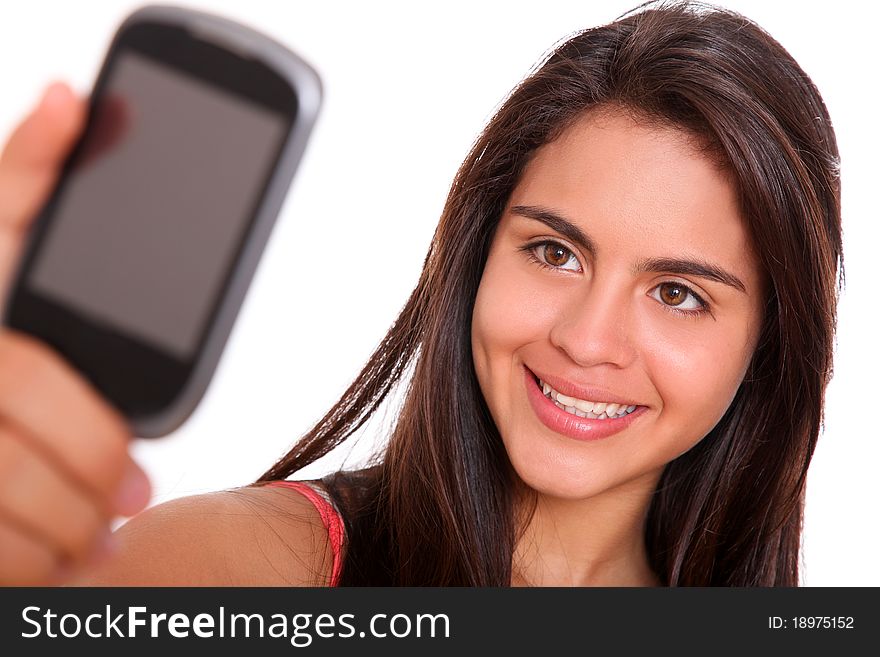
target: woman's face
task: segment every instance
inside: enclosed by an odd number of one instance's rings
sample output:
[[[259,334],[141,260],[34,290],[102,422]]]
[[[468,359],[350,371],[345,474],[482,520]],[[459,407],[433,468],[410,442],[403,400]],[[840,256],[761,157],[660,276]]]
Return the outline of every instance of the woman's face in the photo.
[[[474,361],[480,386],[516,472],[528,486],[546,495],[571,499],[587,498],[606,491],[654,487],[664,465],[691,448],[710,431],[728,408],[746,372],[761,325],[761,292],[759,271],[737,207],[735,189],[722,171],[681,131],[638,123],[623,113],[605,112],[587,114],[556,140],[537,151],[512,194],[494,237],[475,303],[472,330]]]

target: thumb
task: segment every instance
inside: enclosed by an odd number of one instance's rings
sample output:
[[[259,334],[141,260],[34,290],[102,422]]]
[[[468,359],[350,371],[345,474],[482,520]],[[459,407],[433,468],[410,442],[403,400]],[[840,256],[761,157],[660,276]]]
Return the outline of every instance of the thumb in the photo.
[[[85,102],[77,97],[66,83],[56,82],[47,87],[38,105],[13,132],[0,158],[0,166],[14,168],[53,169],[60,165],[81,130],[85,116]]]
[[[86,114],[86,102],[75,95],[65,83],[54,83],[47,88],[39,104],[12,133],[0,157],[0,228],[17,230],[27,226],[36,211],[44,201],[56,179],[61,165],[83,127]]]

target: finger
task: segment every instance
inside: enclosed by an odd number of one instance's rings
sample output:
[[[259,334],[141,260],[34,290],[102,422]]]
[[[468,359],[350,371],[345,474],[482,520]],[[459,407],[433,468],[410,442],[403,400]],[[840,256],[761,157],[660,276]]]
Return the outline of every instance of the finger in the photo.
[[[131,434],[123,417],[105,401],[84,378],[46,345],[27,335],[7,330],[0,330],[0,417],[40,448],[50,457],[56,459],[75,481],[101,499],[111,499],[118,492],[125,469],[130,460],[127,452]]]
[[[57,165],[63,159],[82,127],[86,108],[85,100],[77,97],[69,86],[63,82],[56,82],[47,86],[42,97],[35,108],[14,130],[0,156],[0,165],[4,166],[40,169]]]
[[[148,477],[144,470],[132,459],[128,458],[122,480],[114,500],[115,513],[124,516],[132,516],[145,509],[151,498],[151,485]]]
[[[0,157],[0,224],[10,227],[20,227],[28,222],[47,194],[57,175],[58,170],[83,127],[86,113],[86,101],[77,97],[65,83],[54,83],[48,87],[40,103],[12,133]]]
[[[66,559],[75,562],[83,562],[95,552],[103,537],[103,530],[110,523],[103,510],[99,511],[103,504],[87,495],[82,489],[66,479],[63,473],[52,467],[39,453],[29,449],[28,444],[8,428],[0,426],[0,516],[26,529],[27,533],[40,538]]]
[[[21,241],[20,237],[47,199],[57,175],[55,169],[30,169],[9,167],[5,169],[0,168],[0,227],[15,240],[14,245],[18,245]]]
[[[61,562],[49,547],[35,538],[23,533],[0,517],[0,584],[7,586],[33,586],[52,582]]]

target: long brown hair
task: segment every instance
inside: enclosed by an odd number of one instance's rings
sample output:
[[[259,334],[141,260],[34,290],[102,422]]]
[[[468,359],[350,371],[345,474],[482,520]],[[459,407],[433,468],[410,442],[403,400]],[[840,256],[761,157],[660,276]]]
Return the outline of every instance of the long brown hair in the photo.
[[[562,44],[512,92],[482,133],[456,175],[417,286],[391,329],[343,397],[259,482],[288,477],[345,441],[376,411],[396,386],[405,386],[403,404],[384,454],[368,469],[334,474],[324,479],[346,518],[347,545],[341,580],[343,585],[510,585],[512,556],[523,518],[516,517],[515,477],[476,380],[470,342],[472,309],[493,234],[507,200],[534,151],[554,139],[587,110],[602,105],[622,106],[647,120],[677,127],[701,138],[731,174],[766,284],[763,329],[745,379],[725,415],[701,443],[666,466],[648,512],[645,538],[651,566],[666,585],[797,586],[805,478],[821,425],[825,388],[830,376],[838,286],[842,271],[838,153],[828,113],[815,86],[781,45],[755,24],[735,13],[686,2],[644,5],[609,25],[584,31]]]

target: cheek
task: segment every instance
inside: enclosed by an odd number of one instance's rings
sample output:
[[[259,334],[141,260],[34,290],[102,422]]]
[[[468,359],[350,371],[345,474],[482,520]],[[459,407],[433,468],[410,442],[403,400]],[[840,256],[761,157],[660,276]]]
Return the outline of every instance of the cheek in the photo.
[[[753,349],[753,343],[745,326],[738,330],[699,330],[665,333],[662,338],[655,337],[646,339],[651,348],[646,350],[646,365],[662,402],[662,417],[681,423],[683,444],[681,451],[685,451],[713,428],[728,409],[744,377]]]
[[[507,267],[497,258],[489,257],[479,288],[473,313],[472,332],[472,344],[476,369],[481,382],[489,376],[502,375],[500,369],[507,370],[515,352],[524,346],[546,337],[554,320],[554,304],[530,287],[530,277],[519,275],[515,268]]]

